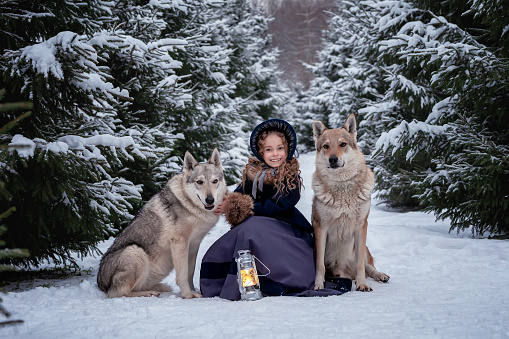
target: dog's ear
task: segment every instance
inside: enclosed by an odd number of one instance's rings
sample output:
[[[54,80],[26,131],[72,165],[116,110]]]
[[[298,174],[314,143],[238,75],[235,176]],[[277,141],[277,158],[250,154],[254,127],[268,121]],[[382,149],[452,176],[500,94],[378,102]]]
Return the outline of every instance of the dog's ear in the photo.
[[[184,158],[184,171],[192,171],[198,164],[198,163],[195,159],[189,152],[190,151],[186,151]]]
[[[223,170],[219,151],[218,151],[216,147],[213,151],[211,156],[209,160],[208,159],[208,163],[213,165],[217,168],[222,171]]]
[[[343,126],[344,130],[345,129],[356,138],[357,137],[356,122],[355,116],[354,114],[350,114],[345,123]]]
[[[315,121],[312,123],[313,129],[313,137],[317,150],[319,150],[319,147],[317,143],[319,138],[327,128],[321,121]]]

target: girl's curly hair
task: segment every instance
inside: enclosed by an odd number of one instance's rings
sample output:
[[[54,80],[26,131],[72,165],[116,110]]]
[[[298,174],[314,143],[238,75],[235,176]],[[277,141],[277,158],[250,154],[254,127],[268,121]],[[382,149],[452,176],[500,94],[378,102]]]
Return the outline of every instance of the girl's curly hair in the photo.
[[[300,172],[298,158],[293,157],[289,160],[284,162],[278,169],[273,179],[273,183],[277,190],[277,194],[283,195],[294,189],[298,186],[299,190],[303,187],[302,178],[300,178]],[[287,155],[288,155],[288,143],[284,134],[278,131],[265,131],[260,136],[258,140],[259,154],[263,159],[263,150],[266,137],[272,134],[275,134],[281,138]],[[260,161],[254,157],[249,159],[248,163],[244,169],[243,174],[243,182],[245,182],[247,175],[247,168],[257,165],[255,164]],[[294,179],[298,178],[297,183]]]

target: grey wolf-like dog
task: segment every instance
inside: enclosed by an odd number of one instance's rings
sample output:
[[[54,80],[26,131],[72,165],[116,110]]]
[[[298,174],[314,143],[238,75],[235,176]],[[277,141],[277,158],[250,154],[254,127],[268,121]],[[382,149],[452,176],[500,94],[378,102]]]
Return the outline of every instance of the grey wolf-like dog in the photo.
[[[199,164],[189,152],[185,153],[183,172],[172,177],[161,191],[154,196],[144,205],[128,227],[124,229],[101,259],[97,280],[99,288],[111,297],[157,296],[162,292],[170,292],[172,288],[160,282],[175,268],[176,273],[176,283],[180,288],[182,297],[186,299],[201,297],[200,293],[195,291],[193,280],[197,254],[201,241],[210,229],[217,223],[219,216],[214,214],[216,207],[221,204],[227,191],[219,151],[215,148],[207,163]]]

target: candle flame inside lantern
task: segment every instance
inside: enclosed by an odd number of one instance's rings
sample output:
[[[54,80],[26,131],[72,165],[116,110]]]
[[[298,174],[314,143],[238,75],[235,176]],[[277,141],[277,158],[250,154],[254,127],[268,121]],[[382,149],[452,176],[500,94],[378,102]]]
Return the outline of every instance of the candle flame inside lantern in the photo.
[[[254,268],[249,268],[251,269],[245,269],[241,271],[242,284],[244,287],[253,286],[258,284],[258,278]]]

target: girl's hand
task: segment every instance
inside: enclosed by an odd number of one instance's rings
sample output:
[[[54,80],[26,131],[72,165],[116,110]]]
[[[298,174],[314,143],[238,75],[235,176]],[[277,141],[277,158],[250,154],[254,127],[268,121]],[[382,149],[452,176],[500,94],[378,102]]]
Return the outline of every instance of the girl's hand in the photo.
[[[228,203],[228,197],[224,197],[224,198],[221,204],[217,206],[217,207],[214,212],[216,215],[220,215],[225,213],[226,207]]]

